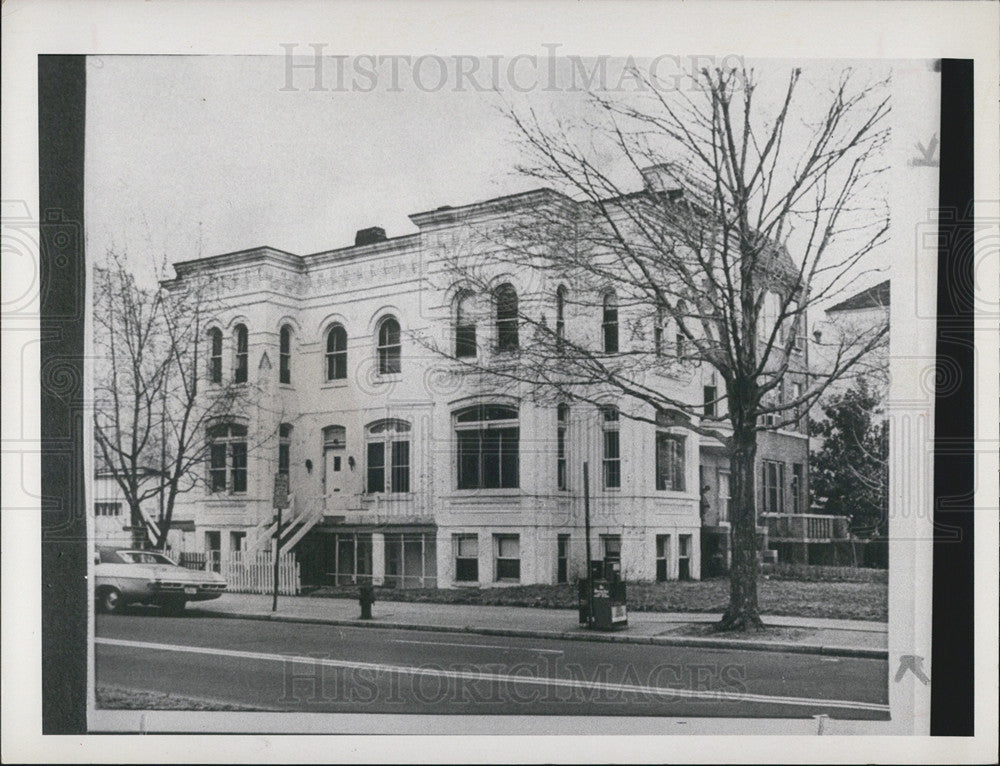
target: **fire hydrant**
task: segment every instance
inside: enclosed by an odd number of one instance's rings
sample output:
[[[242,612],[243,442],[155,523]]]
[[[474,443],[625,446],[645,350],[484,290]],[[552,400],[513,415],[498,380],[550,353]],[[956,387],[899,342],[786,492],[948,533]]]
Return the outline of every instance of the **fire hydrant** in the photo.
[[[364,620],[368,620],[372,619],[372,613],[371,608],[375,601],[374,587],[371,585],[361,585],[359,589],[359,601],[361,610],[361,614],[360,618]]]

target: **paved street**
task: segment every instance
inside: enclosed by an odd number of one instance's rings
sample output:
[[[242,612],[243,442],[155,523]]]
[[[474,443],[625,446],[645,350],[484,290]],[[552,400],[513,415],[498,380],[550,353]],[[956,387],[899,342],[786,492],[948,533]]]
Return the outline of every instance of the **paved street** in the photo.
[[[319,712],[461,714],[807,717],[824,712],[835,718],[887,719],[887,665],[885,660],[726,649],[591,642],[226,619],[196,614],[174,619],[149,612],[98,617],[96,627],[96,677],[98,686],[168,693],[187,697],[228,702],[264,710]]]

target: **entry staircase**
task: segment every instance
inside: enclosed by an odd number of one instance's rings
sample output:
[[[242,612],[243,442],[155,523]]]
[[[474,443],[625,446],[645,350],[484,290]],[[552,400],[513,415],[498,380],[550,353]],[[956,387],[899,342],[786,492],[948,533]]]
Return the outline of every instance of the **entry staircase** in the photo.
[[[300,498],[296,495],[289,494],[290,508],[283,510],[279,538],[280,552],[284,553],[292,550],[297,543],[324,517],[324,505],[321,498]],[[269,519],[261,523],[249,531],[246,539],[247,551],[270,551],[277,528],[277,519]]]

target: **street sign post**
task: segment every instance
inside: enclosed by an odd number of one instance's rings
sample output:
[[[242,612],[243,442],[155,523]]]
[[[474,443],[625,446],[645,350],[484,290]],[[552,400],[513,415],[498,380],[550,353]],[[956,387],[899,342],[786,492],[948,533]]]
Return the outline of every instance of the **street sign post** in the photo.
[[[282,523],[282,509],[288,507],[289,481],[289,474],[277,473],[274,478],[273,498],[272,505],[277,510],[276,526],[274,536],[275,540],[273,550],[273,591],[272,612],[276,612],[277,606],[279,583],[279,571],[280,543]]]

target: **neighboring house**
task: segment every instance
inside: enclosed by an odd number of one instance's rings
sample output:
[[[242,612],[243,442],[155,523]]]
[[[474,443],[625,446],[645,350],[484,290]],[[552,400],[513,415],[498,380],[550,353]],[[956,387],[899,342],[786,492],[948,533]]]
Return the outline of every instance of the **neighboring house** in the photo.
[[[487,294],[473,294],[447,281],[444,260],[455,257],[468,227],[505,219],[535,206],[577,204],[551,190],[538,191],[410,215],[419,232],[389,239],[380,228],[360,230],[353,246],[302,256],[266,247],[176,263],[176,281],[209,276],[225,304],[205,333],[212,354],[206,371],[207,387],[232,380],[258,386],[264,402],[254,417],[235,417],[214,424],[205,435],[211,444],[204,488],[179,497],[174,520],[194,532],[170,537],[174,548],[225,556],[234,551],[268,549],[274,530],[272,495],[275,474],[287,474],[292,494],[281,532],[282,550],[296,551],[304,585],[355,583],[440,587],[567,582],[586,573],[582,462],[589,461],[593,558],[619,561],[624,576],[633,580],[698,579],[711,568],[725,569],[729,559],[729,463],[720,445],[689,431],[620,418],[613,398],[604,407],[544,401],[515,390],[488,390],[477,377],[458,376],[459,367],[416,340],[427,337],[467,359],[485,358],[525,341],[516,319],[519,299],[585,339],[609,333],[608,308],[563,307],[558,282],[539,284],[537,275],[498,274]],[[783,515],[805,511],[807,446],[804,418],[800,429],[761,435],[758,457],[760,512]],[[709,370],[695,368],[666,382],[674,396],[717,397],[720,386]],[[621,350],[638,341],[622,331]]]
[[[136,540],[134,532],[138,532],[140,537],[146,540],[148,524],[155,524],[156,510],[150,507],[149,501],[143,508],[144,526],[138,530],[133,529],[129,505],[111,471],[99,468],[95,473],[93,513],[94,517],[94,541],[96,545],[112,545],[122,547],[132,547]],[[157,475],[155,469],[143,469],[141,481],[145,481]]]
[[[833,363],[830,357],[843,336],[857,336],[863,333],[869,333],[888,322],[890,310],[890,279],[860,291],[825,310],[826,320],[813,326],[814,339],[811,348],[811,369],[821,373]],[[856,377],[863,377],[874,386],[886,390],[888,385],[888,347],[884,346],[870,353],[853,368],[850,374],[834,382],[828,389],[826,395],[843,391],[851,387]]]
[[[821,375],[831,368],[834,354],[843,337],[856,337],[876,330],[888,321],[890,308],[890,281],[886,280],[856,293],[825,310],[826,319],[812,326],[812,342],[809,347],[809,369]],[[822,504],[809,508],[807,518],[782,520],[769,526],[769,539],[779,558],[807,563],[851,563],[858,558],[857,550],[850,549],[845,541],[850,537],[848,519],[824,513]],[[841,394],[852,387],[857,377],[862,377],[879,389],[886,391],[888,384],[888,351],[887,347],[876,349],[851,370],[851,374],[832,383],[824,395],[824,399]],[[808,449],[812,455],[822,447],[821,437],[812,436]],[[817,403],[809,413],[814,419],[823,417],[822,408]]]

